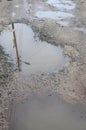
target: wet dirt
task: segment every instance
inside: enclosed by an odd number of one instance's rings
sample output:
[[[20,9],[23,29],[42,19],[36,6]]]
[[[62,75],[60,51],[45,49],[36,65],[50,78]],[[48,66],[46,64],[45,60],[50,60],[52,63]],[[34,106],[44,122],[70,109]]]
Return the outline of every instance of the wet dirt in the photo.
[[[60,93],[62,98],[66,100],[67,102],[71,103],[75,103],[80,102],[86,104],[86,32],[85,34],[86,26],[86,1],[84,0],[83,1],[79,0],[73,0],[72,4],[72,6],[68,0],[67,8],[63,7],[63,6],[62,2],[66,5],[62,0],[59,5],[60,6],[61,5],[63,9],[59,9],[59,7],[54,7],[54,3],[46,3],[49,1],[45,0],[15,0],[7,2],[8,1],[3,0],[0,4],[0,32],[4,30],[7,26],[9,24],[13,22],[18,22],[30,24],[35,32],[37,32],[41,40],[46,41],[56,46],[62,46],[63,48],[64,53],[72,58],[71,64],[69,66],[65,67],[61,71],[57,72],[53,72],[49,74],[45,73],[39,74],[34,74],[30,76],[21,75],[18,71],[15,72],[13,67],[9,65],[5,57],[0,54],[0,119],[1,117],[0,124],[0,128],[7,129],[9,130],[8,124],[5,113],[9,106],[9,104],[12,105],[10,102],[11,101],[22,97],[22,99],[26,96],[36,91],[39,92],[47,92],[51,94],[51,96],[53,92]],[[57,12],[59,11],[69,13],[74,15],[75,17],[64,19],[58,20],[47,18],[40,18],[36,17],[36,15],[38,11],[50,11]],[[84,128],[82,126],[81,130]],[[58,22],[62,22],[61,24]],[[55,5],[57,5],[56,2]]]
[[[39,40],[39,38],[37,37],[35,37],[35,35],[33,31],[30,26],[20,23],[14,23],[16,37],[18,50],[19,55],[20,59],[19,59],[21,71],[26,74],[28,73],[30,76],[30,74],[43,73],[49,73],[61,70],[65,66],[69,65],[69,63],[70,59],[66,56],[63,53],[63,49],[59,46],[57,47],[46,42]],[[0,39],[0,43],[3,47],[5,52],[10,56],[9,60],[15,62],[11,62],[16,64],[17,61],[16,56],[16,51],[14,45],[13,39],[13,34],[12,25],[9,25],[7,28],[7,30],[3,30],[5,31],[1,32]]]

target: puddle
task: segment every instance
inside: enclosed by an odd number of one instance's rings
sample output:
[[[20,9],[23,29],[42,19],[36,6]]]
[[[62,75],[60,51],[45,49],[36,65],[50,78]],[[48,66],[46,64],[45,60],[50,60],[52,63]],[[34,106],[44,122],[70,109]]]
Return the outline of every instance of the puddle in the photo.
[[[16,23],[15,25],[14,23],[16,36],[17,42],[18,50],[20,61],[20,65],[22,72],[29,73],[29,74],[38,73],[49,72],[58,71],[64,67],[64,66],[69,64],[70,59],[67,57],[63,55],[63,49],[59,46],[57,47],[50,44],[46,42],[44,42],[40,40],[39,39],[34,37],[34,33],[32,29],[28,26],[24,24],[22,24]],[[0,43],[3,47],[6,53],[10,55],[11,59],[10,60],[14,63],[16,64],[17,59],[16,58],[16,51],[15,47],[13,48],[14,43],[13,42],[13,38],[12,25],[9,25],[8,28],[8,30],[4,30],[1,34],[0,39]],[[30,66],[29,64],[30,62]]]
[[[17,8],[21,7],[18,5],[13,6],[16,8]]]
[[[58,11],[59,12],[49,11],[38,11],[36,14],[37,17],[42,18],[49,18],[57,20],[60,20],[68,18],[74,17],[72,14]]]
[[[17,13],[13,12],[11,14],[12,17],[16,16],[16,14]]]
[[[82,27],[76,27],[73,29],[81,32],[86,33],[86,29]]]
[[[48,0],[47,3],[48,4],[55,7],[61,11],[66,10],[73,10],[75,8],[75,4],[70,0]]]
[[[69,26],[69,21],[57,21],[59,22],[55,22],[58,23],[60,25],[65,26]]]
[[[42,18],[46,18],[56,20],[57,23],[63,26],[69,26],[70,22],[70,18],[74,18],[76,16],[73,15],[73,11],[75,8],[75,3],[74,3],[70,0],[49,0],[46,2],[49,6],[50,5],[57,8],[58,10],[57,11],[53,11],[47,10],[48,11],[41,10],[37,12],[35,16],[41,19]]]
[[[14,114],[11,119],[13,120],[12,122],[12,126],[13,130],[86,130],[86,106],[83,107],[82,105],[71,105],[67,104],[63,101],[57,96],[55,95],[51,96],[41,95],[42,96],[35,95],[31,95],[27,100],[20,102],[18,102],[15,106]]]

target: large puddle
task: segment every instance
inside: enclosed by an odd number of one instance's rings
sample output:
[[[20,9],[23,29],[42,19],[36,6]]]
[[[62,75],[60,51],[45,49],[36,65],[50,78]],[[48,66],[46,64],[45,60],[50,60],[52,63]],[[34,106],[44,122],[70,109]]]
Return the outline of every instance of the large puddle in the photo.
[[[58,71],[62,69],[65,65],[68,65],[70,60],[69,59],[68,57],[64,56],[63,51],[63,49],[59,46],[57,47],[46,42],[39,40],[39,38],[35,37],[34,33],[30,26],[24,24],[16,23],[14,25],[15,30],[14,30],[16,37],[18,53],[18,57],[17,54],[16,47],[14,45],[14,41],[13,43],[14,37],[12,27],[12,25],[9,25],[7,29],[2,32],[0,36],[0,43],[3,47],[6,53],[9,54],[11,62],[13,62],[15,65],[16,63],[17,62],[19,69],[23,70],[22,71],[22,72],[30,74],[39,73]]]
[[[56,95],[50,96],[43,95],[39,96],[35,94],[31,96],[26,100],[18,103],[17,103],[14,108],[14,114],[11,119],[13,120],[12,122],[12,126],[13,130],[86,130],[86,106],[82,106],[78,104],[76,105],[71,105],[67,104],[63,101]]]

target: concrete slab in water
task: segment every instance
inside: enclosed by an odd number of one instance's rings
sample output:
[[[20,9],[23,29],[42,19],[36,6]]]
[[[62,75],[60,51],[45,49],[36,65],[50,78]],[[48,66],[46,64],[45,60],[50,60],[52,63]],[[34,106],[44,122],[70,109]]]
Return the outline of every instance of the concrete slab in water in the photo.
[[[64,66],[69,64],[70,59],[63,54],[63,49],[59,46],[57,47],[50,44],[46,42],[39,40],[39,38],[34,38],[35,35],[33,31],[30,26],[23,24],[16,23],[15,25],[14,23],[15,28],[15,32],[17,41],[19,54],[20,58],[20,66],[23,73],[33,74],[35,73],[39,73],[48,72],[50,73],[54,71],[58,71],[62,69]],[[10,57],[14,64],[16,64],[17,58],[16,60],[16,55],[15,46],[13,49],[14,44],[13,42],[13,38],[12,25],[9,25],[8,28],[8,30],[4,30],[1,34],[0,39],[0,43],[3,47],[6,53],[10,55]],[[30,65],[28,64],[25,63],[30,63]]]

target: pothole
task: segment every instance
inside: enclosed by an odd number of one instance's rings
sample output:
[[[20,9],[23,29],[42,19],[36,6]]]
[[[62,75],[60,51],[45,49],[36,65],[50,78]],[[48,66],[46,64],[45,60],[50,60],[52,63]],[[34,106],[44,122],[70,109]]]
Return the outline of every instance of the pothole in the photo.
[[[12,128],[14,130],[83,130],[81,129],[86,130],[86,106],[80,105],[80,104],[75,105],[71,105],[67,104],[61,99],[56,95],[47,96],[45,95],[41,95],[33,94],[33,95],[28,97],[26,100],[19,102],[15,102],[15,106],[13,106],[13,113],[11,114]]]
[[[6,30],[2,31],[1,35],[0,36],[0,43],[3,47],[6,53],[9,54],[10,58],[10,62],[13,62],[16,66],[16,62],[17,62],[19,69],[20,67],[21,72],[30,74],[41,73],[49,73],[63,69],[64,66],[69,65],[69,63],[70,59],[66,56],[63,53],[63,49],[59,46],[57,47],[48,43],[44,41],[39,40],[39,38],[35,37],[35,35],[33,31],[30,26],[29,26],[25,24],[19,23],[15,23],[14,26],[14,30],[12,30],[12,25],[10,24],[7,28]],[[15,40],[14,36],[14,32],[15,33],[17,45],[17,49],[16,51],[16,46],[14,46],[14,42],[13,41]]]

